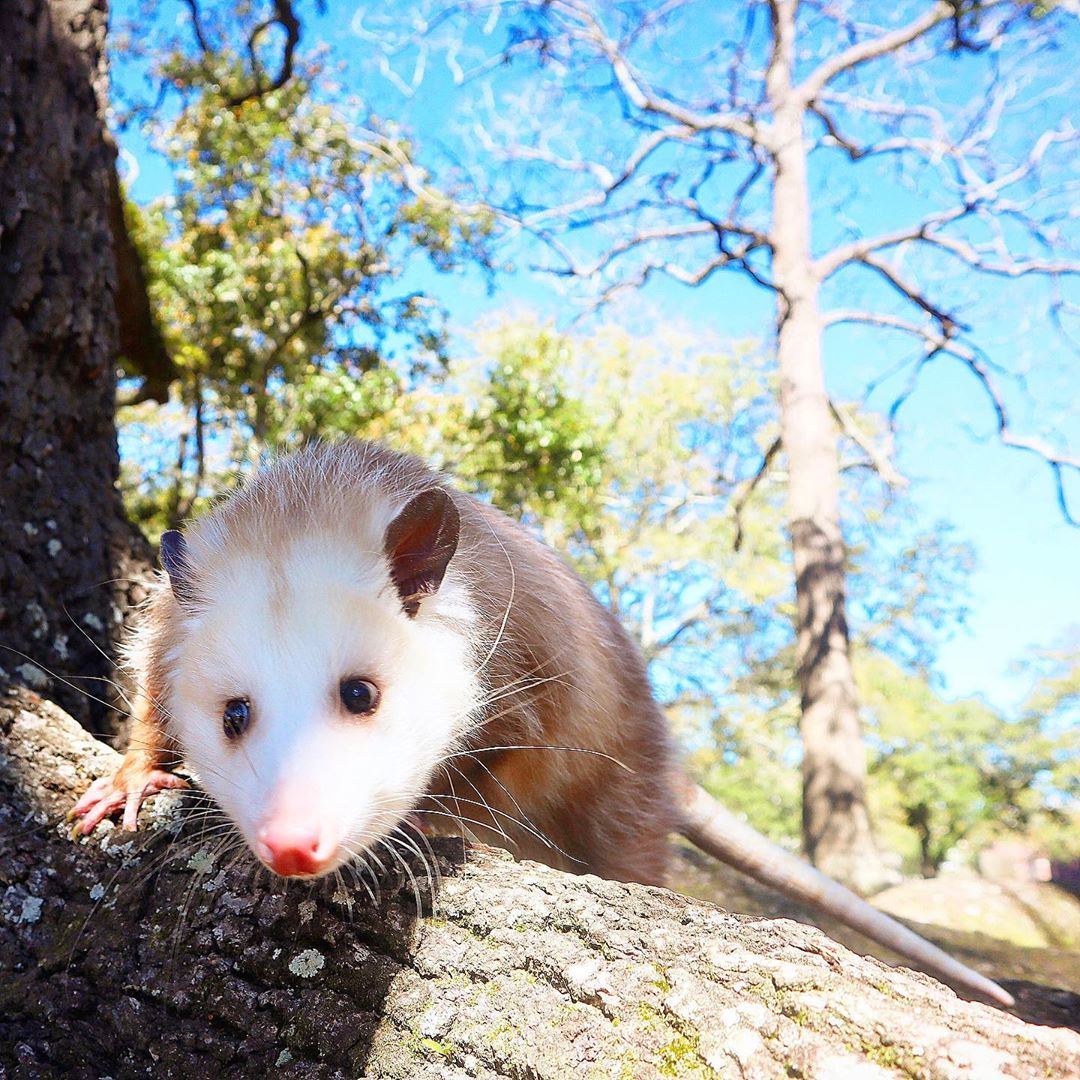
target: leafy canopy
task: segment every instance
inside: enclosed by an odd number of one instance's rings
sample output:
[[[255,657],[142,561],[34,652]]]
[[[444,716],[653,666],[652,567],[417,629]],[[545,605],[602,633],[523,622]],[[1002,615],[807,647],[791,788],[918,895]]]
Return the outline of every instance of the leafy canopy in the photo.
[[[228,45],[201,48],[177,42],[152,72],[158,84],[176,95],[176,107],[143,113],[142,132],[170,168],[173,192],[143,208],[128,203],[130,227],[148,269],[150,298],[180,376],[172,398],[174,424],[187,436],[174,465],[138,476],[135,509],[152,532],[176,523],[208,489],[209,458],[237,467],[254,452],[321,434],[356,431],[418,377],[437,378],[447,359],[443,314],[430,299],[403,283],[410,270],[422,262],[443,273],[471,261],[486,265],[492,218],[483,209],[463,207],[431,184],[405,136],[370,116],[361,124],[362,104],[341,98],[319,57],[297,59],[291,76],[282,86],[243,97],[258,52],[247,58]],[[161,465],[172,457],[143,422],[145,411],[122,415],[147,457]],[[125,373],[135,379],[141,374],[128,359]]]

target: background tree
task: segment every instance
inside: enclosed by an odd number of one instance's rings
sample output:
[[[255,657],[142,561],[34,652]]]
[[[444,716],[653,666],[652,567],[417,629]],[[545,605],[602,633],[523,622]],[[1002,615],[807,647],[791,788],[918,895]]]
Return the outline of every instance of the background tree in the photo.
[[[997,365],[965,315],[970,280],[1043,278],[1059,290],[1080,265],[1061,227],[1069,218],[1069,185],[1054,182],[1054,170],[1078,139],[1059,106],[1039,131],[1020,118],[1026,86],[1041,79],[1040,62],[1064,33],[1066,15],[1031,10],[1010,0],[900,5],[874,25],[865,11],[784,0],[744,5],[595,5],[574,0],[483,0],[456,6],[418,33],[371,31],[404,70],[450,35],[453,65],[466,85],[482,76],[495,82],[494,99],[517,101],[512,117],[477,111],[473,130],[504,166],[490,199],[549,250],[548,270],[581,281],[599,301],[658,277],[717,289],[720,272],[737,273],[773,295],[781,442],[788,465],[788,520],[797,597],[795,662],[801,693],[804,848],[817,865],[848,882],[868,888],[880,876],[865,795],[865,764],[848,630],[837,439],[846,422],[826,393],[822,346],[825,329],[863,325],[911,344],[900,360],[910,379],[895,395],[893,416],[930,362],[948,359],[969,371],[989,404],[999,439],[1047,460],[1067,516],[1064,473],[1078,464],[1061,450],[1012,430]],[[970,54],[982,81],[958,83],[946,68],[956,54]],[[463,12],[465,29],[446,30],[453,14]],[[842,211],[835,204],[840,187],[853,194]],[[762,457],[762,476],[777,457]]]
[[[116,485],[118,462],[114,414],[117,325],[114,297],[116,279],[109,233],[109,178],[114,150],[106,140],[103,120],[107,90],[104,50],[106,12],[94,2],[53,5],[43,0],[15,0],[0,8],[0,127],[9,134],[0,143],[0,505],[0,642],[4,647],[0,665],[40,691],[48,691],[80,718],[99,726],[104,712],[86,694],[103,694],[101,679],[111,674],[107,653],[120,621],[126,590],[116,579],[129,565],[135,540],[128,531]],[[45,671],[79,674],[81,690],[51,677]]]
[[[1007,823],[1032,835],[1053,857],[1065,861],[1076,860],[1076,838],[1080,822],[1077,805],[1080,794],[1080,631],[1075,629],[1056,644],[1027,659],[1025,666],[1034,674],[1032,689],[1023,703],[1014,736],[1005,742],[1005,750],[1025,766],[1007,774],[1007,781],[1018,794],[1015,808]]]

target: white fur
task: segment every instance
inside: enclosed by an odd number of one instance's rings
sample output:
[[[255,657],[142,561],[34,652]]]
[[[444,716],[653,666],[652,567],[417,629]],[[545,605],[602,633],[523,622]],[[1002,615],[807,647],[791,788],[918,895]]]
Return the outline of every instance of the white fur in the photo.
[[[415,619],[405,616],[377,544],[316,533],[263,556],[255,546],[230,555],[215,535],[201,541],[214,546],[214,579],[203,584],[206,601],[184,627],[179,647],[167,659],[169,727],[203,784],[258,852],[258,831],[282,800],[302,803],[340,847],[327,873],[389,832],[417,802],[442,756],[474,719],[479,693],[475,661],[461,623],[472,617],[467,592],[451,568],[439,592],[423,601]],[[350,715],[339,701],[339,681],[351,677],[369,678],[382,692],[378,708],[369,718]],[[246,734],[231,742],[223,732],[222,710],[233,697],[250,699],[252,720]],[[372,533],[380,534],[394,507],[372,515]],[[199,536],[191,537],[193,565],[201,565]]]

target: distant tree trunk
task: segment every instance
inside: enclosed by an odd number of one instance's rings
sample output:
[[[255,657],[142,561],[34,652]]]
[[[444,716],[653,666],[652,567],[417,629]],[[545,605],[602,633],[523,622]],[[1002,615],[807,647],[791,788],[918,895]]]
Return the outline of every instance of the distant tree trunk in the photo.
[[[930,810],[924,803],[909,809],[906,814],[906,823],[915,832],[918,839],[920,855],[920,872],[924,878],[931,878],[937,875],[939,860],[935,858],[930,825]]]
[[[797,666],[801,697],[801,732],[803,748],[803,843],[808,858],[824,872],[861,891],[873,890],[884,882],[883,868],[873,840],[866,802],[866,762],[845,612],[845,550],[840,524],[837,438],[826,392],[821,352],[822,326],[819,305],[819,286],[811,259],[810,215],[803,124],[806,104],[791,90],[795,47],[795,4],[787,0],[773,5],[774,52],[766,83],[773,111],[773,274],[778,293],[778,350],[782,438],[789,466],[789,511],[797,596]]]
[[[106,654],[120,621],[120,588],[109,582],[125,569],[132,542],[117,489],[118,459],[114,414],[117,331],[114,301],[114,265],[108,213],[112,152],[103,139],[103,107],[107,82],[104,51],[107,17],[106,0],[4,0],[0,5],[0,507],[0,646],[0,667],[59,700],[83,721],[101,728],[108,710],[93,707],[84,694],[45,676],[42,669],[83,679],[111,675]],[[83,681],[85,691],[104,697],[104,683]]]

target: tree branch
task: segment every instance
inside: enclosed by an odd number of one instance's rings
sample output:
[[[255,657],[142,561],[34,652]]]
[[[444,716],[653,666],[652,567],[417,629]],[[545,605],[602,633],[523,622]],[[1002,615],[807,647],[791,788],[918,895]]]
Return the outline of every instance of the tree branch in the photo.
[[[666,241],[715,236],[723,259],[740,263],[755,249],[768,246],[768,242],[764,235],[733,223],[721,222],[702,222],[694,224],[675,226],[644,231],[610,247],[596,262],[587,266],[572,263],[565,268],[553,271],[560,276],[571,276],[589,278],[604,271],[618,258],[642,246],[658,241]],[[722,243],[727,232],[745,238],[746,242],[736,250],[730,252]]]
[[[871,468],[891,487],[902,488],[908,486],[908,481],[895,467],[889,459],[860,428],[845,407],[830,399],[829,403],[831,412],[844,434],[856,444],[867,456]]]
[[[585,6],[569,0],[551,0],[545,6],[561,13],[578,22],[583,28],[577,35],[592,44],[605,58],[626,101],[641,112],[665,117],[698,132],[711,131],[722,131],[737,135],[755,143],[764,141],[766,135],[751,118],[723,111],[699,112],[686,108],[646,87],[641,78],[633,71],[620,46],[607,35],[591,10]]]
[[[798,1069],[808,1075],[880,1071],[882,1057],[913,1073],[930,1061],[978,1060],[1021,1080],[1067,1074],[1080,1054],[1080,1036],[962,1000],[930,978],[851,953],[809,925],[734,915],[664,890],[571,876],[479,846],[463,854],[460,842],[418,839],[416,850],[398,849],[399,862],[346,882],[280,882],[261,872],[213,834],[213,810],[193,792],[179,799],[159,795],[145,810],[136,835],[102,827],[78,847],[68,839],[62,817],[90,778],[115,768],[118,758],[58,710],[22,689],[0,695],[0,829],[5,885],[0,911],[0,1068],[19,1076],[145,1075],[262,1078],[276,1074],[433,1078],[451,1075],[555,1079],[585,1074],[606,1062],[641,1080],[670,1076],[672,1059],[697,1074],[736,1074],[758,1080]],[[1028,1007],[1038,1019],[1039,999],[1031,993]]]
[[[646,137],[628,157],[617,174],[596,163],[588,163],[577,160],[568,162],[540,149],[521,146],[515,147],[512,155],[501,155],[526,160],[538,160],[565,170],[589,172],[601,182],[601,189],[574,201],[529,215],[529,224],[536,224],[552,218],[567,218],[583,210],[592,209],[606,204],[612,195],[627,183],[655,150],[668,141],[685,141],[697,133],[695,129],[684,125],[658,130]],[[485,132],[480,135],[494,149]]]
[[[777,436],[766,450],[757,470],[753,475],[739,484],[732,493],[731,511],[736,528],[732,549],[737,552],[741,549],[744,538],[742,514],[751,496],[768,471],[774,459],[782,447],[781,437]]]
[[[994,413],[997,438],[1003,445],[1036,455],[1050,467],[1054,480],[1056,496],[1062,515],[1071,526],[1080,527],[1080,523],[1070,510],[1065,485],[1065,476],[1069,471],[1080,474],[1080,458],[1060,453],[1044,441],[1015,434],[1011,429],[1003,396],[994,379],[990,364],[975,350],[947,334],[928,326],[921,326],[888,314],[839,309],[826,316],[825,325],[862,324],[893,329],[920,339],[926,346],[926,352],[918,362],[908,386],[894,402],[888,413],[892,421],[913,390],[918,375],[929,360],[938,355],[946,355],[958,360],[975,376],[989,400]]]
[[[994,263],[983,258],[970,243],[942,234],[939,230],[943,227],[978,213],[1000,208],[1002,191],[1035,173],[1051,145],[1077,141],[1078,133],[1068,126],[1043,132],[1023,162],[993,181],[981,182],[970,170],[966,171],[968,183],[961,202],[952,207],[929,216],[910,226],[874,237],[860,239],[837,247],[815,260],[814,269],[821,282],[843,266],[856,261],[868,262],[866,255],[907,242],[922,242],[952,253],[977,269],[1000,275],[1015,277],[1030,274],[1068,274],[1080,272],[1080,262],[1068,260],[1018,260],[1006,252],[1003,262]],[[958,148],[942,143],[940,148],[961,162],[963,156]],[[902,146],[910,140],[892,140],[896,147]]]
[[[1080,274],[1080,260],[1019,259],[1007,258],[1002,261],[996,261],[981,252],[973,245],[959,239],[934,234],[922,237],[926,242],[955,256],[967,265],[984,273],[1012,278],[1034,275],[1058,276]]]
[[[192,29],[198,46],[204,57],[211,51],[209,43],[202,26],[200,9],[198,5],[198,0],[183,0],[189,11],[191,19]]]
[[[844,72],[852,70],[866,62],[886,56],[917,40],[947,20],[976,9],[984,12],[1000,5],[1008,0],[983,0],[966,4],[961,0],[954,2],[939,1],[922,16],[897,30],[854,44],[823,62],[795,88],[795,92],[808,106],[834,78]]]
[[[291,0],[274,0],[275,15],[254,27],[248,38],[247,47],[255,83],[248,91],[226,98],[226,106],[235,108],[249,101],[266,95],[282,87],[292,77],[294,53],[300,39],[301,25],[293,9]],[[277,74],[269,84],[264,82],[262,66],[257,55],[258,39],[272,26],[279,26],[286,32],[280,67]]]
[[[128,373],[141,376],[141,383],[128,394],[118,394],[118,404],[133,404],[148,400],[164,403],[168,400],[169,388],[179,373],[168,350],[148,294],[148,282],[142,259],[128,227],[128,217],[116,161],[117,148],[111,136],[104,137],[113,159],[108,178],[108,214],[116,272],[115,303],[119,327],[119,351]]]
[[[868,253],[855,260],[876,271],[904,298],[919,307],[938,323],[945,337],[949,338],[962,329],[970,329],[932,302],[912,283],[901,276],[898,269]]]

